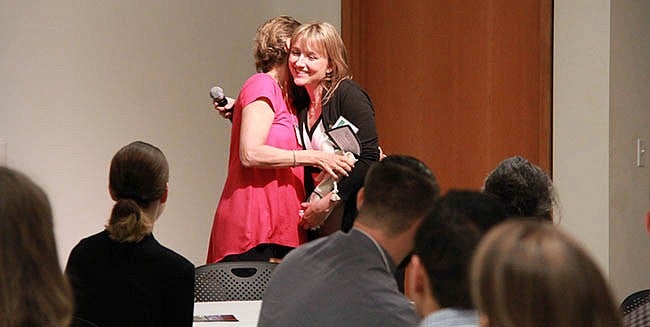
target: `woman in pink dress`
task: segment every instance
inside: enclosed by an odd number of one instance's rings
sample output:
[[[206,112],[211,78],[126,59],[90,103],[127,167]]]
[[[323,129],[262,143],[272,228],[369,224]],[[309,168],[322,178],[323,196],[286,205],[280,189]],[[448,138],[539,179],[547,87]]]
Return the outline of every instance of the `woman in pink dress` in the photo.
[[[289,38],[300,23],[289,16],[280,16],[267,21],[258,28],[255,40],[254,53],[258,73],[249,78],[243,86],[233,108],[230,153],[227,179],[215,215],[208,252],[207,263],[224,261],[261,260],[281,258],[289,251],[307,240],[305,230],[299,226],[299,217],[300,204],[305,198],[303,166],[316,166],[333,176],[346,176],[354,164],[354,160],[340,155],[314,150],[303,150],[297,139],[296,133],[297,121],[295,108],[305,107],[298,102],[308,100],[301,89],[292,84],[287,66],[288,51],[287,46]]]

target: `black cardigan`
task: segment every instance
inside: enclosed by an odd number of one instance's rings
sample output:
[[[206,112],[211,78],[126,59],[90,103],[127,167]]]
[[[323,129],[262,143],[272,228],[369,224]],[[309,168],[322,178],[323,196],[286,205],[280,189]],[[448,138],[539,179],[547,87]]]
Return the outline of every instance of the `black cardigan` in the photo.
[[[361,145],[361,152],[355,165],[348,177],[342,178],[338,183],[339,195],[345,203],[345,208],[343,216],[342,229],[347,232],[351,227],[357,213],[356,208],[356,194],[363,185],[364,178],[370,165],[379,160],[378,138],[375,121],[374,108],[369,97],[359,84],[348,79],[342,81],[328,102],[323,104],[322,115],[323,126],[327,129],[331,128],[338,118],[342,116],[360,129],[356,133]],[[318,168],[310,167],[305,167],[305,186],[308,195],[315,187],[312,174]],[[307,121],[307,110],[302,110],[299,115],[301,138],[303,137],[303,129]],[[302,140],[303,147],[308,140]],[[310,136],[314,131],[309,131]]]

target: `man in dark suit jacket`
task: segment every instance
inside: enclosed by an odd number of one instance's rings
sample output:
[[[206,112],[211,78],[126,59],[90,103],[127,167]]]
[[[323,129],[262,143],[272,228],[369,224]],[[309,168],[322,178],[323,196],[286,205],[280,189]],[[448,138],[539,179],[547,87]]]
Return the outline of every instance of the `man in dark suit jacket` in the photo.
[[[396,263],[400,262],[412,251],[415,232],[425,214],[430,210],[439,193],[439,188],[433,174],[421,161],[409,156],[392,155],[371,166],[357,198],[359,214],[350,233],[339,232],[306,244],[290,252],[275,270],[264,295],[258,326],[415,326],[417,319],[413,307],[398,289],[394,276]]]

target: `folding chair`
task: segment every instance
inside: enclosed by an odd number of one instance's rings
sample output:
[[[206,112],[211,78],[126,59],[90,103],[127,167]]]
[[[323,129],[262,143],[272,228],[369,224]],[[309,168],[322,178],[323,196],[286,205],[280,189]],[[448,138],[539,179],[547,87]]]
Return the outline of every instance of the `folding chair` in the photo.
[[[194,302],[200,302],[223,301],[238,301],[261,300],[272,272],[277,265],[277,263],[266,262],[262,261],[243,261],[239,262],[222,262],[200,266],[195,269],[195,291]]]

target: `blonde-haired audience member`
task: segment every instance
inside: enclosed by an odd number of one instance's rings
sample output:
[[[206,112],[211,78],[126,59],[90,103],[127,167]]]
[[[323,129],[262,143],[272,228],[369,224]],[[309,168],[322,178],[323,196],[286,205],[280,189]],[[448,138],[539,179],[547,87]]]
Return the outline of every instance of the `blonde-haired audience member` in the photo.
[[[481,315],[481,326],[518,327],[573,327],[577,326],[602,327],[613,327],[622,325],[620,314],[608,285],[599,269],[584,249],[572,238],[550,223],[536,219],[528,220],[510,220],[490,230],[480,243],[473,259],[471,270],[471,288],[472,298]]]
[[[0,326],[32,326],[61,327],[69,324],[73,308],[72,294],[69,285],[60,268],[54,237],[52,211],[47,197],[43,190],[23,174],[6,167],[0,167]]]
[[[168,196],[168,186],[169,170],[167,160],[160,149],[148,143],[136,141],[121,148],[114,156],[110,164],[109,181],[109,193],[115,203],[105,230],[81,240],[73,249],[68,259],[66,270],[74,289],[76,304],[75,316],[103,327],[116,326],[160,327],[165,326],[192,326],[194,279],[194,266],[185,258],[160,244],[153,235],[154,224],[163,212]]]

